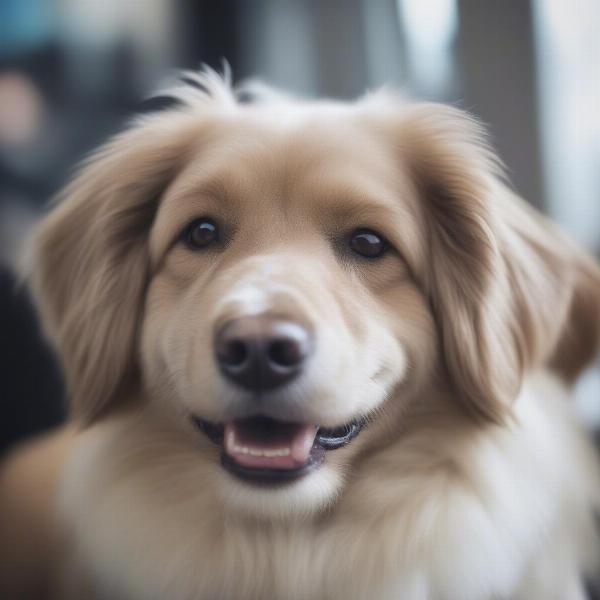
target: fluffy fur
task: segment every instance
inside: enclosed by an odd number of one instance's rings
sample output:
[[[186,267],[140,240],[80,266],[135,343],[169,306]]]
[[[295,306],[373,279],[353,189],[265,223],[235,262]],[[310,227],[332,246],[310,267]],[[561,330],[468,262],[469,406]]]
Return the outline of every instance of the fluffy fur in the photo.
[[[37,230],[32,247],[30,279],[49,336],[57,348],[69,385],[73,419],[68,429],[16,452],[0,473],[0,515],[10,543],[0,544],[1,586],[13,593],[75,598],[250,600],[279,599],[328,599],[479,600],[495,598],[576,600],[584,597],[583,578],[598,565],[593,515],[600,492],[595,454],[569,408],[569,385],[596,354],[600,332],[600,268],[510,191],[479,126],[463,112],[439,105],[413,103],[385,91],[348,103],[300,101],[262,88],[254,104],[239,103],[227,80],[206,71],[170,93],[181,103],[169,111],[140,118],[90,159]],[[370,425],[348,446],[328,453],[323,467],[297,482],[276,488],[259,488],[235,479],[220,467],[217,448],[190,425],[190,414],[218,422],[247,412],[247,400],[221,378],[213,359],[212,332],[228,318],[267,311],[308,323],[316,335],[316,351],[304,375],[264,406],[271,416],[334,427],[362,415]],[[224,243],[217,249],[193,253],[179,241],[179,232],[193,219],[207,214],[222,224]],[[346,248],[347,235],[358,226],[378,230],[393,248],[377,261],[356,257]],[[40,503],[26,502],[36,491],[39,469],[53,465]]]

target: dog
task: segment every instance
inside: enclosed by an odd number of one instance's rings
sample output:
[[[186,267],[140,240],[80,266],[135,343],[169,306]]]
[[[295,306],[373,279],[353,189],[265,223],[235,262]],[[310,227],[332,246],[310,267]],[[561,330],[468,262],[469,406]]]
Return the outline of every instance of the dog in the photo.
[[[89,159],[33,234],[27,275],[48,336],[62,360],[73,416],[64,428],[17,450],[5,461],[1,476],[2,584],[6,597],[124,599],[274,600],[397,600],[582,599],[599,557],[594,517],[600,490],[596,453],[571,408],[571,384],[596,355],[600,337],[600,267],[511,190],[478,122],[460,110],[379,90],[352,102],[298,100],[262,86],[249,103],[239,100],[248,90],[233,88],[228,77],[206,69],[170,91],[174,106],[141,117]]]

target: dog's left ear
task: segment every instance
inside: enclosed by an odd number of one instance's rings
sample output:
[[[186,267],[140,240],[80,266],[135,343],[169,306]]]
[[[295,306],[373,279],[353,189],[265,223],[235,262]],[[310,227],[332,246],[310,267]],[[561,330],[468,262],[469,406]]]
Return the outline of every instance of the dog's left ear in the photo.
[[[500,178],[496,159],[484,142],[481,128],[461,111],[437,105],[418,105],[404,117],[399,137],[403,159],[409,163],[419,195],[428,234],[427,247],[421,278],[431,302],[442,345],[441,351],[448,374],[459,396],[473,413],[490,421],[502,423],[518,393],[524,372],[544,366],[552,367],[567,379],[573,379],[593,357],[600,344],[600,267],[507,188]]]
[[[136,372],[136,336],[148,273],[147,239],[160,195],[180,167],[193,143],[198,144],[199,130],[184,112],[148,117],[115,138],[91,158],[59,198],[59,202],[34,232],[29,259],[29,279],[35,300],[40,310],[45,331],[56,349],[66,377],[72,412],[76,418],[87,424],[108,407]]]

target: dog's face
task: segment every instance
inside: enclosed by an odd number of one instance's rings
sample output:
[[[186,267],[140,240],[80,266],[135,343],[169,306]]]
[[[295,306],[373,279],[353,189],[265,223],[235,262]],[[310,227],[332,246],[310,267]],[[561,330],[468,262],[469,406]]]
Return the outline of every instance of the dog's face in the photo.
[[[461,113],[437,106],[407,104],[384,96],[349,105],[302,103],[280,98],[254,106],[237,105],[229,89],[209,75],[200,81],[210,92],[182,92],[185,107],[146,119],[104,149],[65,192],[65,201],[47,218],[36,237],[33,282],[47,328],[63,359],[76,414],[89,424],[131,396],[181,433],[181,444],[197,448],[199,461],[209,461],[224,501],[236,509],[285,513],[314,511],[340,494],[349,469],[356,477],[361,454],[392,442],[402,429],[404,416],[413,407],[427,405],[436,412],[436,397],[453,398],[457,409],[487,422],[501,422],[517,392],[523,371],[551,357],[579,292],[567,254],[515,201],[496,178],[493,162],[474,125]],[[563,370],[574,373],[593,350],[584,347]]]
[[[336,491],[340,481],[340,462],[349,462],[361,428],[388,402],[400,409],[417,383],[432,372],[435,361],[435,335],[431,311],[405,257],[422,253],[419,218],[414,191],[384,141],[351,120],[332,126],[326,119],[285,127],[270,123],[256,124],[244,118],[211,123],[210,148],[200,147],[163,194],[150,235],[151,278],[147,289],[141,339],[142,367],[146,390],[156,404],[166,403],[208,432],[223,448],[223,465],[237,481],[272,496],[286,483],[306,492],[302,503],[320,503]],[[369,437],[368,425],[360,437]]]

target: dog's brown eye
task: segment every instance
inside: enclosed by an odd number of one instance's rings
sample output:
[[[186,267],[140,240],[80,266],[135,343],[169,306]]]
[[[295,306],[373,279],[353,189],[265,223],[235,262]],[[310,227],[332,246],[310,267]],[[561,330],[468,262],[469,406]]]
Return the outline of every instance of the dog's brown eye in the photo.
[[[385,252],[387,245],[383,237],[371,230],[367,229],[359,229],[352,233],[350,240],[350,247],[353,251],[362,256],[368,258],[376,258],[380,256]]]
[[[186,229],[184,238],[189,247],[193,249],[203,249],[216,242],[219,237],[218,232],[218,228],[215,222],[206,218],[201,218],[191,223]]]

